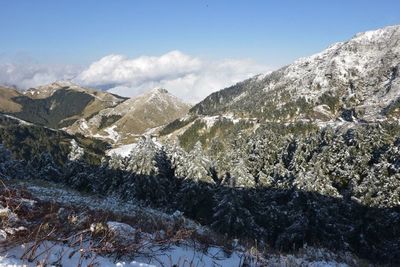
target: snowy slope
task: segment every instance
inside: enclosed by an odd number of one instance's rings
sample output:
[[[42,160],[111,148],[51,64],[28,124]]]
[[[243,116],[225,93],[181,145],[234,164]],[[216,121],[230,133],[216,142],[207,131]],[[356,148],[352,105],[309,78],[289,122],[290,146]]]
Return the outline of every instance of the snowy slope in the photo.
[[[258,76],[213,94],[197,105],[191,110],[191,114],[214,115],[232,112],[238,115],[248,114],[269,120],[290,122],[302,119],[326,121],[341,117],[343,110],[353,110],[354,115],[360,119],[371,121],[392,118],[398,119],[398,104],[400,97],[400,26],[396,25],[373,31],[358,34],[348,41],[334,44],[320,53],[296,61],[292,64],[279,70],[263,76]]]

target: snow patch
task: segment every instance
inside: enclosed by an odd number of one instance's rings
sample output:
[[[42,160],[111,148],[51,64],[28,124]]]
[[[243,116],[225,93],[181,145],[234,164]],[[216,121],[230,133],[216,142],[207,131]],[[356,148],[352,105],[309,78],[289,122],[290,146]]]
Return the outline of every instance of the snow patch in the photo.
[[[136,143],[132,143],[132,144],[123,145],[116,148],[111,149],[106,152],[106,155],[110,156],[113,154],[119,155],[123,157],[128,157],[131,151],[134,150],[137,145]]]
[[[79,146],[75,139],[72,139],[70,142],[71,146],[71,150],[69,154],[68,155],[68,159],[71,161],[76,161],[81,159],[84,155],[84,149]]]

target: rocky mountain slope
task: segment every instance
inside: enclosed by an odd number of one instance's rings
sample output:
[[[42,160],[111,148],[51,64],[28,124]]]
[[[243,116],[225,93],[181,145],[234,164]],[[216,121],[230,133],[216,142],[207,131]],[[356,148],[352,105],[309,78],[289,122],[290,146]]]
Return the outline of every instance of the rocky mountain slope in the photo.
[[[63,81],[54,83],[36,88],[33,88],[22,92],[12,88],[0,87],[0,91],[2,104],[0,107],[0,112],[12,115],[19,118],[36,124],[53,128],[60,128],[70,125],[78,119],[92,116],[97,113],[102,109],[112,107],[126,100],[126,98],[121,97],[107,93],[81,87],[72,83]]]
[[[77,121],[71,126],[67,127],[66,130],[71,133],[79,132],[85,135],[105,139],[114,143],[125,144],[133,142],[140,136],[146,132],[151,133],[156,130],[155,128],[164,125],[181,117],[187,113],[191,106],[185,103],[164,89],[157,88],[136,97],[127,100],[114,107],[101,110],[95,115],[89,118],[83,118]]]
[[[386,120],[391,121],[398,121],[400,117],[400,26],[391,26],[381,29],[357,34],[351,40],[334,44],[327,49],[317,54],[298,60],[291,64],[269,74],[259,75],[212,94],[192,108],[188,115],[166,126],[161,132],[165,139],[178,136],[184,147],[191,148],[198,139],[204,144],[208,145],[215,136],[225,139],[227,129],[239,128],[253,131],[263,123],[309,123],[311,127],[315,126],[322,127],[329,125],[342,126],[343,122],[358,123],[366,123]]]
[[[292,64],[267,75],[260,75],[231,87],[215,93],[211,95],[192,109],[191,114],[214,115],[229,112],[239,116],[253,116],[268,120],[287,122],[301,119],[326,121],[336,119],[341,116],[346,120],[356,119],[369,121],[373,121],[391,118],[399,119],[400,87],[400,26],[391,26],[381,29],[358,34],[348,41],[334,44],[322,52],[309,57],[300,59]],[[349,110],[353,116],[348,116]]]

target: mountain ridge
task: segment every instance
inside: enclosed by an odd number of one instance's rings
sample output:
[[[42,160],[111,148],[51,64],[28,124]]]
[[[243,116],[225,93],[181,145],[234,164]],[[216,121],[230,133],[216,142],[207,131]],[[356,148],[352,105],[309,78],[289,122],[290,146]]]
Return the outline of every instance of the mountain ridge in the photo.
[[[217,105],[221,105],[218,109],[222,112],[230,107],[230,112],[242,112],[256,114],[260,117],[276,120],[282,119],[288,115],[295,117],[294,111],[281,109],[286,103],[292,104],[301,97],[305,98],[296,106],[312,104],[307,108],[313,108],[325,104],[332,104],[329,111],[336,119],[340,108],[347,109],[356,108],[360,110],[359,115],[367,120],[380,119],[380,111],[389,105],[391,99],[399,97],[399,81],[398,76],[400,49],[400,26],[398,25],[357,34],[349,41],[336,43],[321,52],[308,57],[298,59],[293,63],[266,75],[262,78],[254,77],[222,90],[211,95],[191,109],[192,114],[211,115],[201,113],[211,113],[204,110],[209,106],[212,114],[217,114],[213,110]],[[254,110],[254,104],[258,104],[257,108],[270,105],[274,108],[259,112]],[[283,114],[276,114],[276,116],[269,116],[272,109],[281,110]],[[374,86],[380,87],[379,92],[369,93],[369,89]],[[231,92],[235,99],[225,102],[224,101]],[[338,103],[331,103],[327,100],[322,98],[346,98],[348,99],[331,99]],[[369,108],[366,115],[361,114],[365,107]],[[250,92],[260,94],[255,97],[248,95]],[[385,105],[379,104],[379,100],[383,100]],[[375,76],[377,80],[367,79]],[[330,92],[339,94],[330,96]],[[311,100],[316,103],[304,103]],[[374,71],[378,65],[379,72]],[[331,107],[336,104],[340,107]],[[392,90],[386,91],[390,86]],[[361,82],[367,80],[366,84]],[[379,84],[385,82],[388,84]]]
[[[171,94],[166,89],[156,88],[140,95],[127,100],[114,107],[102,110],[97,114],[87,120],[83,118],[67,129],[66,130],[72,133],[77,132],[94,137],[107,139],[114,143],[125,144],[131,143],[144,133],[154,128],[159,127],[185,115],[188,111],[190,106]]]

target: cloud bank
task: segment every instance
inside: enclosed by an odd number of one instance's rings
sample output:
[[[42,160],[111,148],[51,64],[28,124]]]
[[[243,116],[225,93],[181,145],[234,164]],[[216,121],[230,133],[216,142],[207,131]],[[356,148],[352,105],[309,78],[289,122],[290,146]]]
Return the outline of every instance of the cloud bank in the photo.
[[[84,68],[69,66],[52,66],[33,64],[7,63],[0,63],[0,83],[17,86],[24,89],[53,82],[57,80],[71,80],[84,86],[99,88],[124,96],[131,97],[156,87],[161,87],[167,89],[173,94],[185,100],[193,103],[199,101],[211,93],[257,74],[268,72],[270,69],[251,60],[245,59],[207,60],[185,54],[179,51],[172,51],[160,56],[143,56],[136,58],[129,58],[125,56],[114,54],[106,56]]]
[[[74,78],[79,71],[79,67],[75,66],[59,65],[46,65],[27,62],[28,63],[0,63],[0,85],[14,86],[21,89],[26,89],[43,85],[59,80],[70,80]]]

